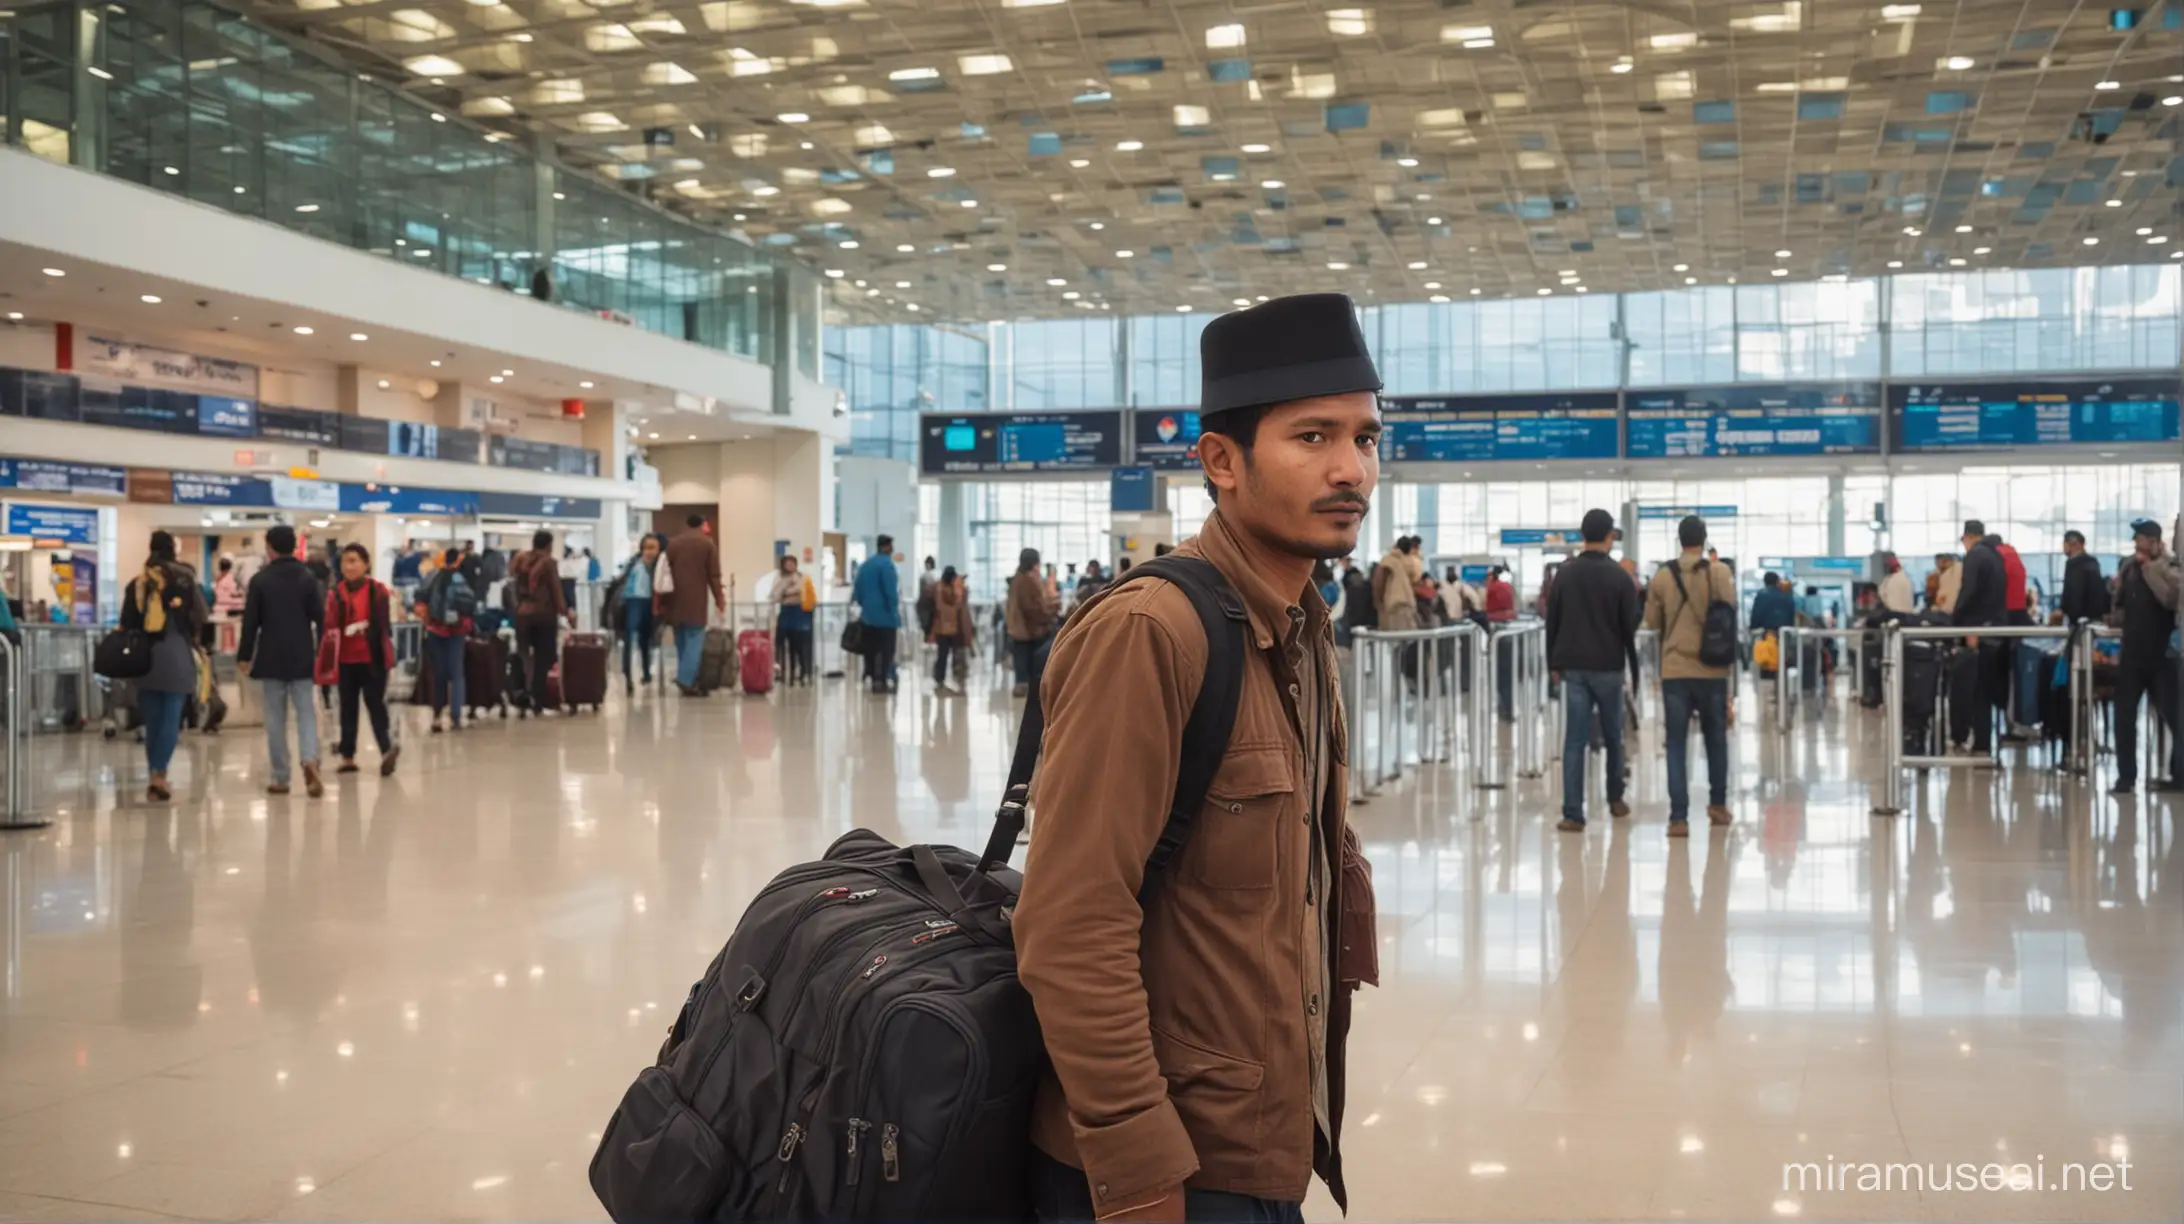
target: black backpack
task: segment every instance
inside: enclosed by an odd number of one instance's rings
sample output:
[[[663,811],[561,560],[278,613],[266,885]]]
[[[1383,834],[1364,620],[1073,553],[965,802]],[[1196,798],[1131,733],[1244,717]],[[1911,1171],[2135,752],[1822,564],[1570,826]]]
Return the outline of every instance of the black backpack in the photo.
[[[819,860],[785,870],[762,890],[683,1005],[654,1066],[643,1069],[610,1119],[590,1167],[591,1186],[619,1224],[671,1224],[703,1220],[1026,1220],[1031,1216],[1029,1113],[1046,1058],[1031,999],[1019,983],[1009,920],[1023,881],[1007,864],[1021,831],[1045,722],[1035,690],[1026,708],[1004,796],[983,856],[948,846],[896,847],[868,829],[846,833]],[[1172,555],[1138,566],[1129,577],[1167,578],[1191,597],[1210,646],[1205,675],[1186,724],[1172,810],[1146,868],[1149,891],[1184,844],[1232,733],[1246,650],[1244,606],[1210,562]]]
[[[1703,613],[1698,654],[1699,663],[1709,667],[1726,668],[1733,666],[1739,659],[1737,612],[1734,604],[1720,598],[1714,589],[1713,562],[1706,562],[1705,566],[1709,599]],[[1668,566],[1682,601],[1677,615],[1690,606],[1690,597],[1678,564],[1671,561]]]

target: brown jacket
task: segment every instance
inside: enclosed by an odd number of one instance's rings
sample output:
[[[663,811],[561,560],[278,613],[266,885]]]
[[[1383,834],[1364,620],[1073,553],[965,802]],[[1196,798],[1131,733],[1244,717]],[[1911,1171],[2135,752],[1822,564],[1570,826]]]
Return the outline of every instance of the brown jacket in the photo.
[[[1369,878],[1346,828],[1347,748],[1328,612],[1316,591],[1281,592],[1252,570],[1218,512],[1181,551],[1218,565],[1247,605],[1250,643],[1233,737],[1187,844],[1142,909],[1137,898],[1147,860],[1162,829],[1180,761],[1182,731],[1206,665],[1207,639],[1185,594],[1159,578],[1127,579],[1081,606],[1057,639],[1041,690],[1048,721],[1034,792],[1035,828],[1013,925],[1021,978],[1033,999],[1053,1066],[1034,1101],[1033,1140],[1052,1157],[1086,1171],[1095,1209],[1102,1214],[1141,1205],[1178,1185],[1300,1202],[1316,1170],[1344,1201],[1338,1148],[1350,985],[1371,971],[1339,953],[1374,944]],[[1321,961],[1309,958],[1306,893],[1315,855],[1307,793],[1308,761],[1294,707],[1294,677],[1316,666],[1328,744],[1320,829],[1332,878],[1319,906],[1331,998],[1320,999]],[[1316,1004],[1326,1015],[1325,1078],[1331,1134],[1317,1145],[1307,1010]]]
[[[934,598],[933,615],[930,634],[933,638],[954,638],[963,634],[967,617],[963,604],[963,594],[959,582],[936,582],[933,591]]]
[[[511,562],[507,580],[515,584],[518,603],[516,615],[526,617],[560,617],[567,613],[565,593],[559,578],[559,567],[551,549],[535,549],[518,554]]]
[[[1707,667],[1698,658],[1707,606],[1714,597],[1734,604],[1738,597],[1734,575],[1725,563],[1711,562],[1711,579],[1704,556],[1681,556],[1673,564],[1681,570],[1688,603],[1666,565],[1656,572],[1648,586],[1643,625],[1660,633],[1660,674],[1663,679],[1704,679],[1728,677],[1730,669]]]
[[[1037,571],[1020,571],[1011,580],[1008,588],[1005,618],[1007,632],[1013,640],[1035,642],[1044,640],[1054,631],[1056,611],[1049,597],[1045,581]]]
[[[717,601],[723,598],[719,552],[714,540],[699,529],[692,528],[677,536],[668,543],[663,563],[672,570],[672,591],[661,597],[661,614],[668,623],[687,626],[707,624],[708,620],[708,599]]]

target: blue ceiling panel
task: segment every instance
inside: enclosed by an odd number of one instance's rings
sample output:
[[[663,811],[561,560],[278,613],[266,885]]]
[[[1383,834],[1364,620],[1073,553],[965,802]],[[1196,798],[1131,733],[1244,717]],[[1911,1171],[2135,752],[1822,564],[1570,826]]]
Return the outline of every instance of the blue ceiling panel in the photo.
[[[1342,103],[1327,105],[1324,114],[1324,125],[1327,132],[1361,129],[1369,125],[1370,103]]]
[[[2021,31],[2013,36],[2010,46],[2012,51],[2021,51],[2034,50],[2048,46],[2053,43],[2055,33],[2053,29],[2042,28]]]
[[[1801,173],[1796,176],[1794,189],[1796,202],[1802,204],[1825,203],[1826,191],[1826,176],[1818,173]]]
[[[2031,210],[2044,211],[2051,207],[2061,198],[2063,189],[2061,184],[2042,183],[2035,186],[2026,193],[2025,208]]]
[[[1062,151],[1062,141],[1057,133],[1047,132],[1033,133],[1028,139],[1028,153],[1033,156],[1056,155]]]
[[[1552,217],[1554,212],[1553,202],[1547,197],[1526,197],[1518,202],[1517,212],[1520,217],[1526,219],[1546,219]]]
[[[1229,181],[1238,177],[1240,166],[1239,159],[1232,156],[1207,156],[1201,158],[1201,168],[1208,178],[1215,181]]]
[[[1693,108],[1693,122],[1697,124],[1716,124],[1733,123],[1735,119],[1735,106],[1733,101],[1723,100],[1696,102]]]
[[[1613,210],[1616,226],[1622,230],[1631,230],[1639,228],[1643,222],[1642,208],[1634,205],[1616,205]]]
[[[2094,206],[2099,204],[2106,194],[2098,180],[2080,179],[2070,183],[2065,191],[2064,203],[2075,206]]]
[[[1733,159],[1738,156],[1738,142],[1734,140],[1724,140],[1720,141],[1703,141],[1700,145],[1700,156],[1702,160],[1722,160]]]
[[[2026,142],[2018,146],[2018,160],[2043,160],[2052,156],[2056,146],[2051,142]]]
[[[1251,62],[1246,59],[1222,59],[1210,61],[1207,66],[1209,77],[1214,83],[1239,83],[1249,81],[1252,75]]]
[[[1976,96],[1968,91],[1932,91],[1927,94],[1925,102],[1925,113],[1932,115],[1956,114],[1973,109],[1976,104]]]
[[[1798,97],[1797,118],[1801,121],[1825,121],[1841,119],[1845,110],[1847,94],[1838,92],[1803,93]]]
[[[1858,171],[1840,171],[1833,175],[1836,194],[1862,194],[1870,189],[1871,176],[1868,172]]]
[[[1944,197],[1955,198],[1968,198],[1974,196],[1978,190],[1980,175],[1974,169],[1950,170],[1944,177],[1941,193]]]
[[[1164,70],[1164,61],[1160,56],[1111,59],[1106,62],[1106,70],[1110,76],[1152,75]]]

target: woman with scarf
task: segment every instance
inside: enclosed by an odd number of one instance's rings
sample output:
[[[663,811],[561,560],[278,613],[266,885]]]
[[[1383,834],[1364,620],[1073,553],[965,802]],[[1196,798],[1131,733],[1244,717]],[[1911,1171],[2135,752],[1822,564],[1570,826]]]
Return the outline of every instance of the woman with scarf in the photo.
[[[393,662],[389,589],[370,577],[370,554],[363,545],[352,543],[344,547],[340,556],[341,580],[329,591],[324,630],[335,639],[340,707],[339,774],[359,772],[355,757],[358,733],[358,705],[360,697],[368,711],[381,757],[379,771],[382,777],[394,773],[400,749],[392,737],[384,694],[388,674]]]
[[[619,637],[626,694],[634,695],[638,682],[632,676],[633,660],[642,658],[642,684],[652,685],[654,656],[658,635],[654,598],[656,572],[667,544],[664,535],[648,532],[639,542],[638,551],[623,567],[609,588],[601,623]]]
[[[150,671],[136,682],[149,775],[147,799],[160,803],[172,797],[167,774],[179,740],[186,699],[199,687],[195,642],[200,629],[209,622],[208,611],[195,570],[177,559],[174,537],[164,530],[151,533],[149,555],[139,577],[130,583],[120,611],[122,628],[140,630],[152,641]]]

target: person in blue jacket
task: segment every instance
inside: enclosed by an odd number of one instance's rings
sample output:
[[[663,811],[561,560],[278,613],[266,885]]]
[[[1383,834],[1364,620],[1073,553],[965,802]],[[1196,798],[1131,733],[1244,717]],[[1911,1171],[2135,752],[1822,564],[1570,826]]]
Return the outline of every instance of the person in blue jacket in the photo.
[[[865,677],[874,692],[893,692],[896,686],[895,657],[901,622],[898,569],[893,554],[893,537],[881,534],[874,553],[858,570],[853,584],[852,597],[864,626],[864,647]]]
[[[1767,572],[1763,578],[1763,589],[1754,596],[1749,623],[1754,636],[1791,626],[1796,623],[1797,611],[1795,597],[1776,572]]]

